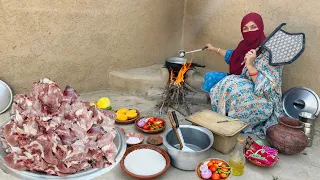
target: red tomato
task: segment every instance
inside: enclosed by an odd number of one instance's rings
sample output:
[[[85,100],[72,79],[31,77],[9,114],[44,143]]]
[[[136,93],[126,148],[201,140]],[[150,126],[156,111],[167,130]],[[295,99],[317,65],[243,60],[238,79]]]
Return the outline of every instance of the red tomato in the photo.
[[[154,130],[156,128],[150,127],[150,130]]]
[[[217,164],[213,164],[214,167],[218,168],[220,166]]]
[[[149,130],[149,127],[146,123],[142,128],[146,130]]]
[[[214,163],[210,162],[206,165],[210,168],[212,166],[214,165],[212,164]]]
[[[225,179],[227,178],[227,175],[223,173],[220,173],[220,178]]]
[[[219,180],[220,179],[220,175],[218,174],[212,174],[211,179],[214,180]]]
[[[210,169],[213,173],[218,170],[217,169],[217,168],[213,166],[211,166]]]
[[[216,163],[215,160],[211,160],[210,163],[211,161],[214,165]]]
[[[148,121],[149,123],[149,121],[153,123],[155,120],[154,118],[150,118]]]
[[[149,120],[146,124],[149,126],[151,126],[153,123],[150,121]]]

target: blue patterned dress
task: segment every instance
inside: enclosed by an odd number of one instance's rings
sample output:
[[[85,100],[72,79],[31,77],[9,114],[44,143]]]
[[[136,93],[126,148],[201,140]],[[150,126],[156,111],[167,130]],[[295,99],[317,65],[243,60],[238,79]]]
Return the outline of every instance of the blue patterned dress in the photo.
[[[218,72],[212,71],[214,72],[209,72],[204,75],[204,82],[201,87],[201,89],[209,93],[212,87],[229,74],[227,73],[222,72]],[[224,58],[225,62],[228,64],[230,64],[230,61],[233,50],[227,50],[225,55]]]
[[[265,138],[266,129],[271,126],[277,123],[277,118],[282,112],[281,100],[282,70],[282,66],[270,66],[268,61],[269,55],[265,52],[258,56],[254,62],[254,67],[259,71],[255,83],[251,78],[246,67],[243,70],[241,75],[231,75],[227,76],[218,82],[210,91],[211,104],[213,111],[226,115],[232,118],[239,119],[250,124],[248,126],[244,131],[246,133],[252,133],[263,139]]]

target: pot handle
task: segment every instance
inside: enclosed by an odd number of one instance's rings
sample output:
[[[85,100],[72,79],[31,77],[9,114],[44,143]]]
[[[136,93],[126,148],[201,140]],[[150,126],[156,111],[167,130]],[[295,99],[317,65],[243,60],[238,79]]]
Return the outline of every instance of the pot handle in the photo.
[[[192,63],[192,66],[199,67],[205,68],[204,67],[206,66],[204,65],[200,65],[196,63]]]
[[[300,109],[304,109],[305,107],[305,102],[301,100],[297,100],[293,102],[293,104],[296,108]]]

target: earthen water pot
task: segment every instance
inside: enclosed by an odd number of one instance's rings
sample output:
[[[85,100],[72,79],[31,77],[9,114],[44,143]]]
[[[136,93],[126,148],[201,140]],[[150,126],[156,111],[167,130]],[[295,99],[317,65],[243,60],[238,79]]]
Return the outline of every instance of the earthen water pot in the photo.
[[[268,128],[266,134],[267,140],[269,141],[270,145],[279,150],[280,153],[287,154],[289,155],[298,153],[304,150],[307,146],[308,142],[308,138],[304,133],[302,130],[304,124],[300,121],[292,118],[284,117],[280,117],[278,120],[279,124],[274,125]]]

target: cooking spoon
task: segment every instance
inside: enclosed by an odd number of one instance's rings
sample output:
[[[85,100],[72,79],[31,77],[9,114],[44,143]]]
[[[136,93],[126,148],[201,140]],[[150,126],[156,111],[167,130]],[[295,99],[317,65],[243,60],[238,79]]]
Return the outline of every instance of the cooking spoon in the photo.
[[[173,129],[175,133],[177,138],[180,145],[180,149],[181,151],[183,147],[184,147],[182,143],[179,135],[176,128],[176,125],[172,116],[171,112],[168,112],[168,116]]]
[[[197,52],[203,51],[209,47],[203,47],[205,48],[190,51],[185,52],[184,50],[180,50],[179,53],[179,57],[181,57],[181,58],[185,56],[187,54]]]
[[[176,129],[179,135],[181,142],[183,146],[182,151],[193,152],[195,151],[190,148],[186,146],[182,133],[179,127],[179,123],[177,117],[175,113],[175,111],[173,111],[171,112],[174,122],[175,120],[176,128]]]

